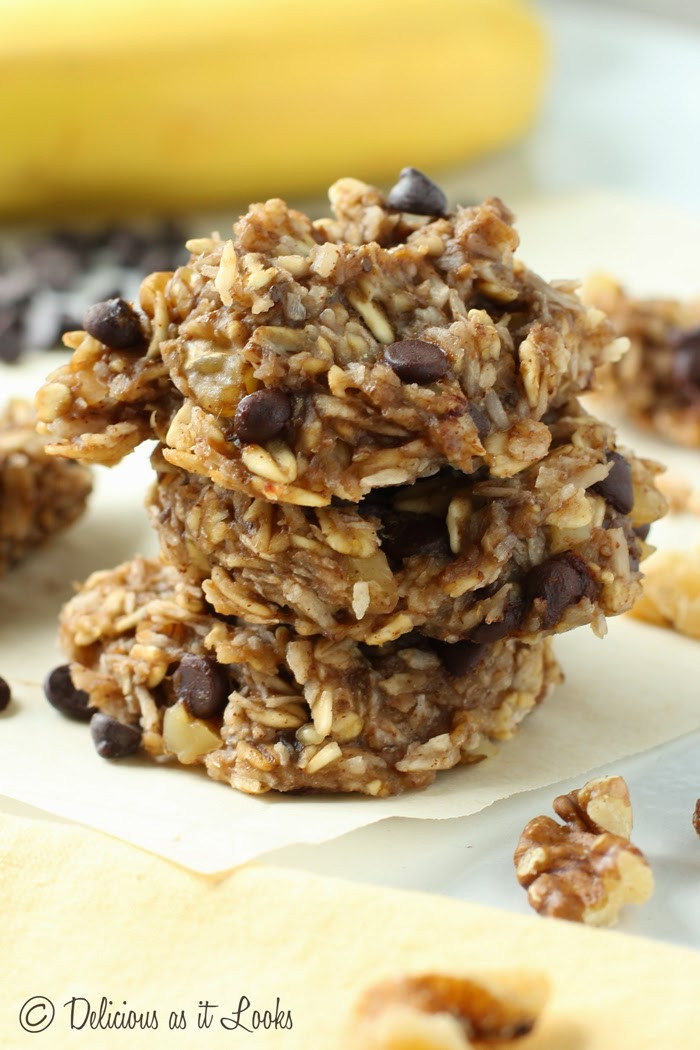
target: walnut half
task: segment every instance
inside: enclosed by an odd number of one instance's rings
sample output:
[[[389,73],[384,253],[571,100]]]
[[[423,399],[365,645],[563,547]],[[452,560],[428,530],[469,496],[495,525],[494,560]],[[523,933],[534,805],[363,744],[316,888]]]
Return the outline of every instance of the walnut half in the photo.
[[[542,975],[518,972],[473,978],[439,974],[409,975],[384,981],[367,989],[358,1005],[355,1025],[350,1047],[360,1050],[458,1050],[485,1045],[509,1045],[532,1030],[547,999],[549,988],[546,978]]]
[[[534,818],[524,828],[514,854],[517,878],[528,891],[528,901],[541,914],[596,925],[613,925],[621,908],[628,903],[642,903],[651,897],[654,883],[651,869],[641,851],[631,844],[632,812],[627,786],[620,776],[590,780],[583,788],[555,798],[553,808],[564,824],[545,816]]]

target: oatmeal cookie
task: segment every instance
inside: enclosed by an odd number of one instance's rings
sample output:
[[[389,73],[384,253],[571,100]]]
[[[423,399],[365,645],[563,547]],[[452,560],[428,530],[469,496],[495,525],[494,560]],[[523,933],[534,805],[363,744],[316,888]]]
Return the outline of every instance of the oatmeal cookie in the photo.
[[[449,469],[405,487],[377,489],[358,504],[340,503],[317,509],[274,503],[223,488],[169,464],[159,450],[153,455],[158,478],[147,501],[164,558],[200,584],[217,613],[261,624],[289,623],[302,635],[318,633],[381,645],[418,627],[425,634],[452,642],[469,637],[485,640],[512,634],[533,637],[544,631],[561,631],[590,622],[601,633],[605,617],[629,609],[640,593],[641,540],[635,531],[661,516],[666,505],[654,486],[655,464],[615,450],[613,429],[591,418],[574,401],[557,415],[545,417],[551,434],[550,450],[543,459],[508,479],[493,479],[481,471],[468,476]]]
[[[624,347],[599,309],[584,306],[569,282],[545,283],[513,255],[519,243],[510,212],[497,198],[447,214],[403,212],[397,198],[352,179],[342,179],[330,189],[333,217],[314,221],[276,199],[255,205],[236,223],[230,240],[215,236],[189,242],[191,261],[173,273],[153,273],[142,285],[137,307],[118,299],[96,306],[85,319],[86,331],[67,336],[73,359],[53,374],[37,396],[39,418],[55,452],[79,459],[113,464],[145,438],[158,437],[166,461],[248,497],[301,506],[329,506],[333,497],[357,502],[375,489],[408,484],[448,467],[469,475],[484,465],[493,477],[512,477],[547,454],[550,438],[545,413],[589,387],[595,367],[618,358]]]
[[[638,423],[681,445],[700,447],[700,299],[688,302],[669,299],[634,299],[614,279],[598,274],[585,283],[581,294],[585,301],[602,309],[608,314],[619,335],[629,338],[630,350],[618,363],[602,369],[598,383],[602,393],[612,397]]]
[[[61,620],[62,643],[70,658],[74,686],[85,691],[99,713],[93,717],[93,736],[98,747],[115,747],[114,755],[132,753],[134,733],[150,755],[204,766],[209,775],[247,793],[305,790],[355,792],[383,796],[432,783],[437,771],[483,758],[491,741],[509,738],[521,720],[561,678],[547,638],[531,643],[509,638],[488,645],[435,643],[418,633],[381,647],[367,647],[350,639],[302,638],[287,627],[254,626],[214,615],[201,590],[169,566],[138,558],[113,570],[93,574],[64,609]]]
[[[14,398],[0,414],[0,490],[2,494],[2,508],[0,512],[0,575],[34,548],[42,545],[55,533],[70,525],[83,513],[92,485],[89,469],[80,464],[46,456],[45,441],[36,434],[34,413],[30,404]]]

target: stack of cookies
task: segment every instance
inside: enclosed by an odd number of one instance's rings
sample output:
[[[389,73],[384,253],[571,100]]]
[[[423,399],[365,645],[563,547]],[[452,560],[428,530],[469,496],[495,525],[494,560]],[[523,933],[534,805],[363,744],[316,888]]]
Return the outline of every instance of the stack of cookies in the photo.
[[[111,465],[145,439],[155,439],[153,487],[147,500],[162,560],[139,559],[91,577],[62,613],[62,634],[74,681],[97,710],[92,731],[101,754],[117,755],[141,745],[151,754],[204,765],[210,775],[248,793],[310,789],[385,795],[431,783],[437,771],[483,758],[493,740],[503,740],[561,678],[551,651],[551,635],[588,623],[603,635],[606,617],[628,609],[639,594],[646,530],[665,508],[654,483],[655,465],[616,448],[613,429],[589,416],[576,401],[599,365],[615,361],[625,348],[600,310],[583,306],[571,283],[546,284],[513,256],[518,244],[510,213],[498,199],[449,211],[442,190],[415,169],[406,169],[390,194],[345,178],[330,188],[333,217],[314,221],[277,200],[255,205],[235,224],[232,237],[191,240],[188,265],[145,278],[137,305],[114,299],[89,310],[83,331],[65,337],[74,355],[38,392],[38,413],[54,454]]]

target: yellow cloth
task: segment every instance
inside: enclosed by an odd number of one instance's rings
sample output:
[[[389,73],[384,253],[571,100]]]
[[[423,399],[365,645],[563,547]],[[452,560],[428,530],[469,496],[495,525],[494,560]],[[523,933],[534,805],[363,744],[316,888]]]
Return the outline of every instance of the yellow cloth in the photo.
[[[527,1050],[697,1050],[700,1030],[700,954],[620,934],[584,928],[561,921],[522,917],[447,899],[345,883],[286,870],[252,865],[220,878],[204,877],[85,829],[2,817],[0,823],[3,917],[0,951],[1,988],[0,1047],[89,1048],[254,1047],[293,1050],[339,1050],[358,994],[373,981],[398,973],[436,971],[476,975],[495,970],[524,968],[543,971],[552,983],[552,996]],[[74,1023],[85,1020],[85,998],[98,1015],[102,996],[113,1002],[106,1010],[158,1015],[158,1030],[71,1030],[69,1001],[75,996]],[[47,1031],[25,1034],[19,1024],[20,1007],[34,996],[46,996],[55,1004],[55,1018]],[[251,1002],[239,1017],[250,1028],[254,1010],[269,1010],[285,1023],[290,1010],[293,1027],[251,1032],[230,1027],[241,1002]],[[49,1014],[47,1005],[35,999],[24,1014],[25,1024],[40,1025]],[[198,1003],[211,1002],[211,1028],[197,1030]],[[178,1020],[184,1010],[187,1032],[168,1030],[171,1010]]]

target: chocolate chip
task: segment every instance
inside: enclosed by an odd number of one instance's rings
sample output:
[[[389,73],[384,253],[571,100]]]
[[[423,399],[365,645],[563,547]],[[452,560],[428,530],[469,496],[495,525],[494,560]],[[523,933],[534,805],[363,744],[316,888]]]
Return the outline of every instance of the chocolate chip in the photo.
[[[611,506],[624,515],[629,514],[633,507],[634,497],[631,469],[628,462],[620,453],[612,451],[607,454],[607,461],[612,464],[608,474],[603,480],[591,486],[592,490],[599,494]]]
[[[123,758],[132,755],[139,749],[141,742],[141,730],[137,727],[125,724],[112,717],[98,711],[90,720],[90,730],[95,747],[98,753],[102,758],[109,759]]]
[[[399,181],[390,191],[387,199],[390,207],[399,211],[428,216],[441,216],[447,212],[447,199],[443,191],[429,178],[417,169],[412,167],[405,167],[400,173]]]
[[[672,378],[676,386],[693,398],[700,394],[700,326],[683,332],[674,339],[672,343],[674,352],[672,364]]]
[[[90,706],[89,696],[86,692],[75,687],[70,676],[70,670],[68,665],[60,665],[52,670],[47,676],[44,682],[44,690],[47,700],[64,715],[77,721],[89,721],[97,709]]]
[[[484,621],[471,631],[470,640],[480,645],[491,644],[508,636],[520,626],[523,614],[522,604],[518,598],[512,597],[505,609],[501,619],[488,623]]]
[[[483,409],[474,404],[470,403],[467,410],[477,430],[479,439],[482,440],[491,432],[491,422],[490,418]]]
[[[434,343],[416,339],[405,339],[387,346],[384,352],[384,360],[404,383],[430,384],[440,379],[447,373],[449,363],[444,351]]]
[[[435,641],[434,646],[435,650],[438,655],[445,670],[454,677],[464,677],[474,669],[480,661],[483,654],[483,647],[467,639],[456,643],[450,643]]]
[[[91,336],[112,349],[126,349],[143,347],[144,337],[138,315],[129,303],[119,297],[95,304],[88,309],[84,317],[83,326]]]
[[[271,388],[260,390],[243,397],[237,407],[234,418],[234,430],[238,438],[244,443],[261,444],[275,437],[283,430],[290,420],[292,411],[289,397],[281,390]]]
[[[70,287],[77,275],[79,268],[79,261],[70,247],[61,244],[55,240],[47,240],[35,246],[31,254],[31,259],[36,278],[37,284],[49,287],[58,291],[65,291]]]
[[[449,537],[444,519],[420,514],[406,513],[388,516],[383,522],[381,547],[390,558],[398,562],[415,555],[422,555],[434,558],[450,557]]]
[[[633,531],[639,539],[643,541],[647,539],[650,531],[651,526],[650,522],[642,525],[635,527]]]
[[[21,307],[14,305],[10,305],[0,309],[0,360],[9,363],[16,361],[21,354],[24,344],[23,321],[23,313]]]
[[[220,665],[213,657],[186,654],[182,659],[173,677],[173,686],[177,698],[183,702],[192,716],[203,719],[211,719],[221,716],[227,703],[230,690],[228,674],[224,666]]]
[[[0,677],[0,711],[4,711],[8,706],[11,700],[11,691],[9,685],[4,679]]]
[[[304,744],[296,738],[296,730],[281,730],[276,732],[275,737],[275,743],[281,743],[289,750],[298,756],[304,749]]]
[[[541,622],[544,629],[552,628],[559,622],[566,609],[576,604],[584,597],[594,598],[596,588],[585,561],[571,551],[553,557],[531,569],[525,578],[523,585],[523,593],[528,606],[536,602],[545,605],[541,612]]]

